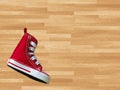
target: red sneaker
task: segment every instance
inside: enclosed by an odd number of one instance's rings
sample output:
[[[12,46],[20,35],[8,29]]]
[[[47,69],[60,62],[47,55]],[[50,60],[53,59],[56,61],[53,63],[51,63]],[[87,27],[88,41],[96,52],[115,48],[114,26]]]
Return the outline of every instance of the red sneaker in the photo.
[[[42,67],[40,63],[38,62],[36,57],[35,56],[34,51],[36,47],[38,42],[31,34],[27,33],[27,29],[25,27],[24,32],[24,34],[22,38],[17,46],[14,51],[7,63],[8,65],[9,66],[10,66],[18,70],[34,77],[47,83],[48,83],[50,79],[49,75],[45,73],[42,69]]]

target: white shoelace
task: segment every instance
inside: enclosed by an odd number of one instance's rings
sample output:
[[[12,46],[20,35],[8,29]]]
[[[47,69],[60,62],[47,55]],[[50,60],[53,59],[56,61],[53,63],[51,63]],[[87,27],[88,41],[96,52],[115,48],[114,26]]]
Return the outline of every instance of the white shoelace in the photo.
[[[30,60],[34,61],[35,60],[36,60],[35,64],[38,65],[40,64],[38,60],[37,62],[37,59],[34,54],[35,49],[37,46],[35,42],[31,41],[30,44],[31,45],[28,49],[31,51],[27,53],[30,55],[34,55],[32,56],[31,56]]]

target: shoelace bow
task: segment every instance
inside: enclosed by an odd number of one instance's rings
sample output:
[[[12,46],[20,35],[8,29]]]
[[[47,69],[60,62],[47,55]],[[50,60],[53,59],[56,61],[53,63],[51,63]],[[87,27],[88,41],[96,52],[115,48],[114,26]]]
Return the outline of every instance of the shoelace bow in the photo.
[[[32,41],[30,41],[30,44],[31,46],[28,47],[29,51],[28,54],[31,56],[30,60],[35,61],[35,63],[36,65],[39,65],[40,63],[39,61],[37,61],[37,59],[34,54],[35,49],[37,46],[35,42]],[[32,55],[32,56],[31,55]]]

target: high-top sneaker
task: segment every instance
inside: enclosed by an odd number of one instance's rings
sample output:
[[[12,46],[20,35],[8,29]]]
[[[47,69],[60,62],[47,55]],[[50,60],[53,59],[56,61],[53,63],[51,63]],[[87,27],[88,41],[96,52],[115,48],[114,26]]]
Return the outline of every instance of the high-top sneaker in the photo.
[[[34,54],[34,51],[38,43],[38,42],[31,34],[27,33],[27,29],[25,27],[24,32],[24,34],[22,38],[17,46],[14,51],[7,63],[8,65],[9,66],[18,70],[29,75],[34,77],[47,83],[48,83],[50,79],[49,75],[42,70],[42,66],[41,65],[37,60],[37,59]]]

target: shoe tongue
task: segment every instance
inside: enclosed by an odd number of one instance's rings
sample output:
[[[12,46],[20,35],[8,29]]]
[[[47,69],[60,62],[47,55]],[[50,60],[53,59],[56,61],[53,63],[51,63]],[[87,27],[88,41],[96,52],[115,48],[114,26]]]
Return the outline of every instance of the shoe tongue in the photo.
[[[38,42],[37,39],[33,36],[29,34],[30,38],[31,36],[30,41],[34,41],[32,42],[36,43],[37,46]]]
[[[24,28],[24,34],[28,35],[30,38],[30,40],[36,43],[37,46],[38,42],[36,38],[27,32],[27,28]]]

